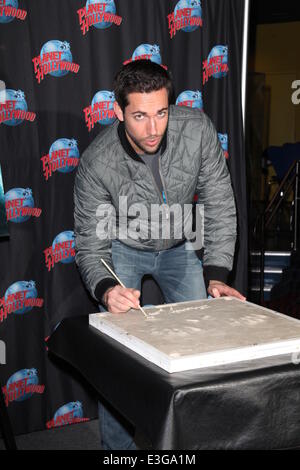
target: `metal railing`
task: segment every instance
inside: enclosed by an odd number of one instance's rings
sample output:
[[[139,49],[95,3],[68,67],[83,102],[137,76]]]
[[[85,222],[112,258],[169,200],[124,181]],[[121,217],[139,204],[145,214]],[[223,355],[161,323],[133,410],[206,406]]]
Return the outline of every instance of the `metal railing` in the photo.
[[[293,240],[291,244],[291,249],[295,251],[299,250],[300,241],[299,232],[300,200],[300,186],[299,182],[300,170],[300,160],[293,162],[272,198],[263,212],[257,219],[254,228],[254,236],[259,239],[260,251],[260,303],[264,304],[264,289],[265,241],[265,231],[269,228],[271,223],[286,197],[293,189],[293,198],[292,202],[293,208],[292,229],[293,235]]]

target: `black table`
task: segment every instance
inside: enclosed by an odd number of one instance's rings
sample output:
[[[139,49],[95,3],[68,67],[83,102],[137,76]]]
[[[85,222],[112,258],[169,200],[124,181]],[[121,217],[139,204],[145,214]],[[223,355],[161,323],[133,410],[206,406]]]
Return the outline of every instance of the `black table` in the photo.
[[[155,449],[169,450],[174,449],[273,449],[294,448],[300,445],[300,365],[295,365],[290,362],[290,358],[276,358],[278,364],[274,365],[274,359],[207,369],[201,369],[171,374],[166,372],[97,330],[88,324],[88,316],[64,320],[48,340],[48,347],[50,352],[75,367],[97,391],[103,397],[150,439]]]

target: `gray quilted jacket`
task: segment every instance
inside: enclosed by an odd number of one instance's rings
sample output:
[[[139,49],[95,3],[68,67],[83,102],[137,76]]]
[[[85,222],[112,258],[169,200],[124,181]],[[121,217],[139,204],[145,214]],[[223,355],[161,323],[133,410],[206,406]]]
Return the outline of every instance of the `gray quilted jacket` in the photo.
[[[120,206],[120,196],[127,196],[128,207],[137,203],[143,203],[150,210],[151,204],[162,205],[162,218],[169,218],[169,208],[174,204],[192,204],[195,193],[199,197],[198,202],[204,205],[204,251],[203,264],[207,280],[212,279],[225,281],[229,272],[232,268],[236,234],[236,211],[230,177],[216,131],[211,121],[202,111],[186,107],[170,106],[169,121],[160,156],[160,173],[164,188],[167,205],[163,205],[162,197],[157,188],[151,171],[134,151],[127,140],[122,123],[116,122],[98,135],[82,155],[75,181],[74,195],[75,209],[74,217],[75,221],[74,228],[76,244],[76,261],[83,280],[91,294],[96,300],[100,300],[105,290],[117,283],[99,260],[103,258],[111,267],[111,240],[107,237],[99,237],[99,221],[103,220],[103,212],[99,211],[103,204],[111,205],[115,208],[117,225],[125,217],[124,208]],[[179,243],[178,238],[169,239],[135,238],[129,238],[120,241],[136,249],[158,251],[167,249]]]

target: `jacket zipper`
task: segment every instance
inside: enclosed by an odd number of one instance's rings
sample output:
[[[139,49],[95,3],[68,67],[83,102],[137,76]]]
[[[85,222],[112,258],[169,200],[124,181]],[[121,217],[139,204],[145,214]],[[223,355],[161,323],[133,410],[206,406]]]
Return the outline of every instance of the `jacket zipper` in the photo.
[[[164,190],[164,194],[166,201],[166,203],[164,202],[166,210],[166,218],[168,221],[169,217],[169,208],[167,194],[164,180],[161,169],[161,161],[160,156],[162,155],[159,155],[159,172],[162,184]],[[166,249],[168,244],[166,240],[165,244],[166,246]]]
[[[166,218],[167,220],[169,218],[168,207],[169,209],[168,202],[166,188],[164,183],[164,179],[161,170],[161,165],[160,154],[159,157],[159,172],[163,188],[166,201],[162,201],[167,205],[166,212]]]
[[[161,165],[160,156],[158,157],[159,161],[159,172],[163,188],[165,197],[166,199],[166,203],[164,200],[158,187],[152,172],[148,166],[148,165],[145,164],[148,170],[151,175],[153,181],[159,195],[159,197],[163,205],[166,209],[166,217],[167,221],[169,218],[168,207],[168,203],[166,190],[163,177],[162,176],[161,169]],[[163,246],[167,247],[167,240],[165,243],[163,240]]]

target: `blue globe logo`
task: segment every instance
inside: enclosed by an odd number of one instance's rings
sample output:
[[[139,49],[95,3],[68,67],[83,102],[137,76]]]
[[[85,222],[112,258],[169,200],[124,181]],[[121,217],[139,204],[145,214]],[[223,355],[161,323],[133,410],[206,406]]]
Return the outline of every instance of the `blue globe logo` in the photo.
[[[43,58],[45,54],[53,52],[59,52],[61,53],[60,57],[61,61],[65,62],[72,63],[73,60],[72,55],[70,48],[70,44],[64,40],[64,42],[57,40],[51,40],[46,43],[43,46],[40,53],[41,60],[43,63]],[[61,77],[66,75],[70,72],[65,69],[61,70],[61,65],[59,62],[58,69],[48,73],[52,76],[57,77]],[[54,60],[50,60],[46,62],[51,64],[51,69],[53,63],[58,62]]]
[[[228,135],[226,134],[218,133],[218,137],[221,144],[222,149],[226,151],[228,151]]]
[[[160,52],[160,48],[158,45],[154,44],[155,45],[147,44],[142,44],[136,48],[132,56],[132,60],[136,60],[144,58],[145,55],[148,56],[151,61],[161,65],[162,62]]]
[[[106,111],[113,111],[114,107],[113,105],[115,100],[115,97],[114,92],[105,90],[101,90],[103,91],[98,91],[94,96],[91,103],[92,109],[92,111],[97,103],[101,103],[106,102],[105,112]],[[103,125],[108,125],[112,124],[115,120],[115,116],[113,117],[106,117],[102,119],[99,120],[99,123]],[[100,111],[100,116],[101,114],[101,109]]]
[[[70,414],[72,415],[72,419],[75,418],[83,418],[83,412],[82,403],[78,401],[74,402],[71,402],[64,405],[57,410],[54,416],[54,423],[60,416],[64,416]]]
[[[17,391],[19,387],[21,391],[22,389],[22,382],[27,379],[26,383],[27,387],[29,385],[38,385],[39,380],[37,374],[37,370],[33,368],[34,369],[23,369],[17,372],[10,377],[6,385],[7,389],[7,392],[9,392],[9,387],[16,383],[16,382],[20,382],[19,386],[14,389]],[[15,401],[20,402],[30,398],[33,394],[33,392],[28,392],[30,393],[25,393],[17,398],[16,397]]]
[[[228,47],[223,45],[218,45],[213,48],[208,56],[207,63],[209,68],[210,64],[212,58],[217,57],[222,57],[222,64],[228,64]],[[221,78],[227,75],[227,72],[217,72],[212,75],[216,78]]]
[[[115,15],[116,11],[114,0],[87,0],[86,6],[87,12],[90,5],[100,4],[104,4],[105,6],[105,13],[111,14]],[[94,23],[93,26],[98,29],[104,29],[108,28],[113,25],[112,24],[111,22],[104,21],[104,19],[105,18],[101,17],[102,10],[101,13],[99,12],[92,13],[92,15],[97,15],[97,22]]]
[[[0,23],[8,23],[14,20],[16,18],[13,16],[6,16],[3,10],[3,15],[0,16]],[[4,6],[7,7],[11,7],[17,9],[18,9],[18,0],[6,0]]]
[[[27,104],[25,99],[25,95],[23,91],[19,90],[18,91],[11,89],[8,89],[0,91],[0,103],[4,103],[10,101],[11,101],[15,102],[14,109],[14,110],[18,110],[27,112],[28,110]],[[25,120],[23,119],[9,119],[11,120],[3,121],[3,124],[11,126],[16,126],[20,124]]]
[[[50,148],[49,153],[50,160],[52,160],[53,153],[62,150],[68,150],[68,158],[77,159],[78,161],[80,157],[76,139],[72,139],[62,138],[57,140],[52,144]],[[64,167],[60,165],[56,170],[62,173],[68,173],[72,172],[75,168],[75,166],[66,164]],[[63,157],[56,156],[58,157],[53,159],[57,159],[60,164],[62,164]]]
[[[221,144],[222,149],[224,153],[225,158],[227,158],[229,157],[228,150],[228,135],[226,134],[218,133],[218,137]]]
[[[191,91],[193,90],[187,90],[180,93],[181,94],[177,97],[176,104],[177,105],[183,105],[188,106],[194,108],[203,109],[203,105],[202,94],[199,90]]]
[[[32,194],[32,190],[29,188],[23,189],[25,188],[14,188],[10,190],[5,194],[5,203],[8,203],[9,201],[13,201],[17,199],[21,199],[23,201],[22,206],[17,206],[20,207],[28,207],[33,208],[34,206],[34,200]],[[9,218],[9,221],[16,223],[26,222],[26,221],[30,219],[30,215],[21,216],[20,214],[20,216]]]
[[[192,9],[191,13],[191,17],[194,17],[201,18],[202,16],[201,0],[180,0],[177,4],[174,10],[174,16],[176,17],[178,10],[182,10],[186,8],[190,8]],[[182,27],[182,31],[187,32],[192,32],[196,30],[199,26],[200,25],[195,25],[191,26],[187,26],[183,28]]]
[[[6,290],[5,295],[6,303],[10,296],[15,294],[19,292],[25,292],[24,296],[22,296],[22,299],[37,298],[38,294],[35,286],[35,282],[31,280],[32,281],[18,281],[13,284]],[[17,309],[12,312],[18,314],[23,314],[31,311],[33,307],[31,306],[25,307],[25,306]],[[19,300],[14,300],[12,301],[8,301],[8,305],[18,305]]]
[[[73,231],[64,231],[57,235],[54,240],[52,244],[52,249],[57,252],[58,251],[63,255],[65,250],[66,251],[70,251],[68,250],[75,247],[75,236]],[[75,257],[70,254],[68,256],[63,258],[60,262],[64,264],[68,264],[74,262],[74,258]],[[71,246],[69,243],[67,249],[63,248],[64,247],[57,248],[56,245],[66,242],[67,241],[72,241]]]

